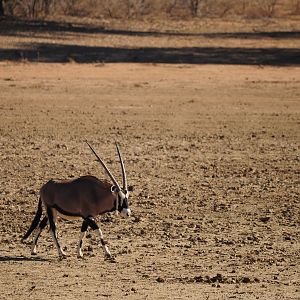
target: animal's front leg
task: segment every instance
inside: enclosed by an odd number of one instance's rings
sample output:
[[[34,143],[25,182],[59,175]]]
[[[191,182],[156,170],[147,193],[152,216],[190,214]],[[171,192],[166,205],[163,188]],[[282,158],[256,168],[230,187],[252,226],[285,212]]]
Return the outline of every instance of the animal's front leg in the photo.
[[[91,228],[96,231],[100,238],[100,240],[102,247],[104,251],[105,259],[112,260],[113,260],[113,258],[111,254],[105,241],[104,240],[103,234],[101,230],[93,218],[87,218],[86,220]]]
[[[88,227],[88,225],[87,221],[84,220],[82,224],[80,236],[79,241],[77,248],[77,257],[79,258],[83,258],[82,248],[83,242],[83,238],[85,237],[86,231]]]

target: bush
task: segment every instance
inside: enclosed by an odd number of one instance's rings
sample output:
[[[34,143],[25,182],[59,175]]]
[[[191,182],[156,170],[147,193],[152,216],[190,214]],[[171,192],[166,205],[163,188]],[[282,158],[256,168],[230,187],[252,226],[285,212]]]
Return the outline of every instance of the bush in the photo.
[[[272,17],[279,15],[290,14],[300,14],[300,0],[162,0],[67,0],[0,0],[4,5],[4,10],[7,15],[27,17],[30,18],[41,18],[49,16],[54,17],[60,15],[83,17],[84,16],[90,17],[127,18],[141,18],[147,16],[155,17],[164,16],[175,18],[215,17],[223,17],[227,15],[241,16],[249,18]]]

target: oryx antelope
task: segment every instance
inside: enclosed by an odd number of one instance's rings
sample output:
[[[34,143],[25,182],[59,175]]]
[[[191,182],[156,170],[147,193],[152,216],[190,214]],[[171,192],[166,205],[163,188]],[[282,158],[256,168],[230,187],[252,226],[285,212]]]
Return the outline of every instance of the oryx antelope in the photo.
[[[50,228],[50,232],[52,236],[60,257],[63,258],[65,254],[58,242],[56,227],[56,219],[58,215],[64,219],[83,219],[77,251],[78,257],[83,257],[82,250],[82,241],[86,233],[88,227],[97,232],[100,238],[100,241],[104,251],[105,258],[109,259],[113,258],[103,238],[103,233],[95,221],[95,217],[107,212],[118,211],[123,216],[128,217],[131,213],[128,204],[129,193],[133,188],[127,185],[127,178],[123,160],[117,142],[116,146],[122,172],[122,188],[103,161],[97,154],[88,142],[86,142],[110,178],[113,184],[105,180],[100,180],[93,176],[83,176],[74,180],[58,181],[50,180],[40,188],[40,196],[38,204],[38,209],[30,227],[23,237],[23,240],[27,239],[34,229],[37,228],[37,232],[32,245],[32,254],[36,254],[37,242],[42,231],[49,221]],[[40,221],[42,214],[43,206],[46,212],[44,218]]]

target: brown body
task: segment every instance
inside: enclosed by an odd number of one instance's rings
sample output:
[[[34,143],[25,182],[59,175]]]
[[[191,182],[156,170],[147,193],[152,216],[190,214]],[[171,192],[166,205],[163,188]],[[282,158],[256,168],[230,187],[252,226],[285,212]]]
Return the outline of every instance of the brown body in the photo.
[[[80,217],[84,219],[88,217],[95,217],[98,215],[108,212],[113,211],[115,207],[116,197],[112,192],[112,187],[113,185],[106,181],[101,181],[97,178],[93,176],[83,176],[77,179],[68,181],[57,181],[51,180],[41,187],[40,193],[41,199],[45,207],[50,207],[56,210],[63,218],[68,219],[75,217]]]

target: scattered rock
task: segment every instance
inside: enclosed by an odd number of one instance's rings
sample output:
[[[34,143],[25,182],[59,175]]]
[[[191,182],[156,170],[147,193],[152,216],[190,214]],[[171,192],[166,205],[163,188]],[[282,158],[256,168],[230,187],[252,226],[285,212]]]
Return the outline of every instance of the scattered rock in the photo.
[[[137,216],[134,216],[133,221],[134,223],[138,223],[141,222],[141,217]]]
[[[269,216],[264,216],[266,217],[260,217],[260,219],[259,219],[261,222],[265,223],[269,222],[270,218]]]
[[[243,283],[250,283],[251,281],[249,277],[243,277],[241,281]]]
[[[163,278],[159,277],[155,280],[160,283],[164,283],[165,281]]]
[[[194,279],[195,282],[199,283],[204,281],[203,277],[201,276],[195,276]]]

